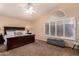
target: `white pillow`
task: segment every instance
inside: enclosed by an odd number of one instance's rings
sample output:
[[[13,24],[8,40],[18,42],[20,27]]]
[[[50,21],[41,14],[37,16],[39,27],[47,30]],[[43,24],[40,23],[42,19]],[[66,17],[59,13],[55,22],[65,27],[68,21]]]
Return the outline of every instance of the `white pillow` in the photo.
[[[22,31],[23,33],[24,36],[26,33],[26,31]]]
[[[6,31],[7,35],[14,35],[14,31],[7,31],[7,33]]]
[[[24,31],[19,31],[21,30],[17,31],[14,31],[14,35],[25,35],[27,33]]]

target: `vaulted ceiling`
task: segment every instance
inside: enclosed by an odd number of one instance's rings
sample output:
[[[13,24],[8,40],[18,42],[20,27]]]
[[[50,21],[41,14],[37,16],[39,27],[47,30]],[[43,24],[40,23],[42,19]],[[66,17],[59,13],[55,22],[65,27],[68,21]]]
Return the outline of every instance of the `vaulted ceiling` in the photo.
[[[29,5],[32,6],[35,12],[36,13],[30,14],[25,12],[25,10],[28,6],[28,3],[0,3],[0,16],[5,16],[12,17],[20,19],[29,20],[33,20],[37,17],[41,17],[39,16],[41,15],[52,10],[57,4],[53,3],[55,4],[51,3],[33,3]]]

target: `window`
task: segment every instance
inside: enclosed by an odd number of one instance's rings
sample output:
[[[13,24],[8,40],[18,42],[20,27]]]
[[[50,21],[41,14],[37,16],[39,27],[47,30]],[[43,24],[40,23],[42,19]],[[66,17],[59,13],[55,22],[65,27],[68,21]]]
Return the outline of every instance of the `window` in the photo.
[[[75,19],[73,18],[65,18],[67,19],[63,19],[54,21],[49,21],[45,23],[45,35],[47,35],[51,37],[63,38],[70,39],[75,39]]]
[[[74,21],[72,20],[66,20],[65,23],[65,36],[68,37],[73,37],[74,35]]]
[[[48,35],[49,35],[49,23],[45,23],[45,34]]]
[[[55,22],[51,22],[50,25],[50,34],[54,36],[55,36]]]
[[[56,25],[57,29],[57,36],[63,36],[63,21],[57,21],[57,27]]]

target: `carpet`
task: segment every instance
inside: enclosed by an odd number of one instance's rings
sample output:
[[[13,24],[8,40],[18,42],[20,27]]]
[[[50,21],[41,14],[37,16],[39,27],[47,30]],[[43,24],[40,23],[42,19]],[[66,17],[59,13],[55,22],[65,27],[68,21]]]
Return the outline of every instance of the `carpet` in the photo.
[[[79,51],[71,48],[66,48],[68,47],[64,48],[63,48],[56,46],[48,44],[47,43],[47,42],[39,40],[37,40],[33,43],[32,43],[19,47],[8,51],[0,52],[0,56],[79,56]]]

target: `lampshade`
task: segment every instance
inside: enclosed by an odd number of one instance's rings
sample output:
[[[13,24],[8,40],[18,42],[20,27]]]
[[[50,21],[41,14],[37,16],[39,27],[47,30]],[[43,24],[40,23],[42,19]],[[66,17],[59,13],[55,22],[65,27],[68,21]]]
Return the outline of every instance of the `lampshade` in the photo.
[[[26,25],[26,29],[28,29],[28,30],[32,27],[28,25],[27,27]]]

